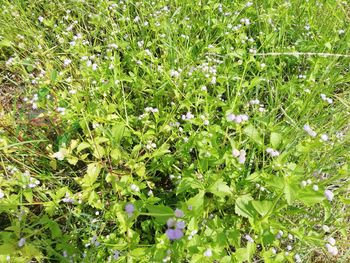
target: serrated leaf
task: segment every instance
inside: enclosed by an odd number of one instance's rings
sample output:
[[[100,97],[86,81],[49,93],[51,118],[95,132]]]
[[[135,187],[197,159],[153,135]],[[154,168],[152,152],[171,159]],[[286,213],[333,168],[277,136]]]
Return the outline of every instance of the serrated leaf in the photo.
[[[208,191],[218,196],[223,198],[224,197],[232,194],[232,190],[231,189],[223,180],[224,179],[219,179],[211,185],[208,189]]]
[[[258,130],[252,125],[248,125],[243,131],[244,131],[244,134],[248,136],[251,140],[260,145],[263,145],[263,140]]]
[[[265,216],[268,212],[269,213],[273,206],[273,202],[271,201],[266,201],[268,200],[261,201],[256,200],[252,201],[252,204],[255,209],[261,216]]]
[[[235,204],[235,213],[241,216],[248,218],[254,218],[256,214],[256,212],[253,206],[252,205],[253,198],[249,195],[244,195],[237,198]]]

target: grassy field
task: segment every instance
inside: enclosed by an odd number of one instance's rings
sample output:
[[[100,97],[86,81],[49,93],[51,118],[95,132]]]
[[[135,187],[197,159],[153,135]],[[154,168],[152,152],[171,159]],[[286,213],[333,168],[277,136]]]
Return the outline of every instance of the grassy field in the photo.
[[[181,0],[138,1],[128,0],[0,0],[0,262],[221,262],[350,262],[350,72],[350,2],[344,1],[266,0],[262,1],[202,0],[191,1]]]

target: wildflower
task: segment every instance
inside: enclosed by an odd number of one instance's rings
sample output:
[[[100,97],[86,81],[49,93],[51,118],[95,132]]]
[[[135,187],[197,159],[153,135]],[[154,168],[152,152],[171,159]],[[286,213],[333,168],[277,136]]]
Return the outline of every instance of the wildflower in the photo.
[[[18,242],[18,247],[23,247],[25,245],[26,241],[26,239],[25,238],[21,238]]]
[[[233,157],[237,157],[236,158],[240,156],[240,151],[237,149],[233,149],[232,152]]]
[[[0,189],[0,199],[4,198],[5,195],[3,191]]]
[[[309,125],[305,124],[304,126],[304,130],[311,136],[314,137],[318,134],[314,131],[313,131]]]
[[[323,225],[322,227],[323,231],[327,233],[328,232],[330,232],[330,228],[326,225]]]
[[[318,191],[319,189],[318,185],[313,185],[313,189],[314,191]]]
[[[117,250],[116,249],[113,253],[113,258],[116,260],[119,258],[120,254],[121,253]]]
[[[280,153],[278,153],[280,152],[271,148],[267,148],[266,151],[266,152],[270,154],[271,157],[275,157],[279,156]]]
[[[204,253],[203,255],[206,257],[211,257],[212,255],[212,250],[211,249],[207,249]]]
[[[180,238],[184,235],[183,234],[182,230],[178,229],[167,229],[166,232],[166,234],[170,241],[171,240],[177,240],[182,239]]]
[[[189,120],[193,118],[194,118],[194,116],[191,112],[187,112],[186,115],[182,115],[182,120]]]
[[[172,218],[169,218],[167,221],[167,226],[170,228],[175,226],[176,225],[176,221]]]
[[[332,201],[334,197],[334,193],[330,190],[325,190],[324,195],[325,193],[326,198],[330,201]]]
[[[72,60],[70,59],[64,59],[64,66],[69,66],[67,65],[71,64]]]
[[[176,217],[180,218],[184,216],[184,212],[181,210],[177,208],[176,208],[175,212],[173,213],[175,213],[175,217]]]
[[[43,22],[44,18],[41,16],[39,16],[38,19],[41,23]]]
[[[245,162],[246,158],[246,154],[245,150],[240,150],[240,151],[236,149],[233,149],[232,152],[233,157],[237,158],[239,159],[239,163],[242,164]]]
[[[66,197],[61,200],[65,203],[74,203],[75,200],[70,197],[68,192],[67,194],[66,192],[65,196]]]
[[[135,208],[133,204],[129,203],[125,206],[125,211],[129,216],[133,216],[132,215],[135,210]]]
[[[249,242],[254,243],[254,241],[250,235],[246,234],[244,238]]]
[[[332,237],[330,237],[326,240],[333,246],[335,246],[336,242],[334,238]]]
[[[301,263],[301,261],[302,263],[301,258],[299,254],[295,254],[294,258],[296,263]]]
[[[328,141],[329,138],[328,137],[326,134],[322,134],[321,136],[321,140],[325,142]]]
[[[96,71],[98,67],[96,63],[95,62],[92,66],[92,68],[95,72]]]
[[[184,221],[180,221],[176,223],[176,228],[179,229],[184,229],[186,225]]]
[[[287,250],[291,251],[292,250],[292,246],[291,245],[287,245]]]
[[[59,151],[54,153],[52,156],[52,157],[57,159],[61,161],[64,160],[67,150],[65,149],[60,149]]]
[[[132,185],[130,187],[132,191],[139,192],[140,190],[138,186],[134,184],[130,184]]]
[[[332,246],[332,245],[327,243],[326,246],[327,250],[331,255],[336,256],[338,254],[338,250],[336,246]]]

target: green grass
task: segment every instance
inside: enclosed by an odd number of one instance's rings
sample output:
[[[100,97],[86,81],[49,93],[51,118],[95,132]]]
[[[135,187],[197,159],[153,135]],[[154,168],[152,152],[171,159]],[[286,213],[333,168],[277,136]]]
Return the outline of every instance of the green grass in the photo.
[[[0,262],[23,262],[176,262],[349,262],[349,203],[350,95],[350,5],[345,1],[255,1],[250,4],[244,1],[134,1],[58,0],[14,1],[0,0],[0,192]],[[327,189],[335,195],[331,202],[327,197]]]

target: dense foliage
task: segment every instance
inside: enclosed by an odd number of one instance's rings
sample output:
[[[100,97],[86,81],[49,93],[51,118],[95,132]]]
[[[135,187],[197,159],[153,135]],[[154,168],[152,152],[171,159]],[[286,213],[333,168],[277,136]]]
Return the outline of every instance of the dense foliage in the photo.
[[[140,1],[76,0],[0,0],[0,218],[0,262],[334,262],[350,262],[349,164],[350,64],[350,5],[345,1],[293,1],[271,0],[250,2],[226,0],[191,1],[179,0]]]

